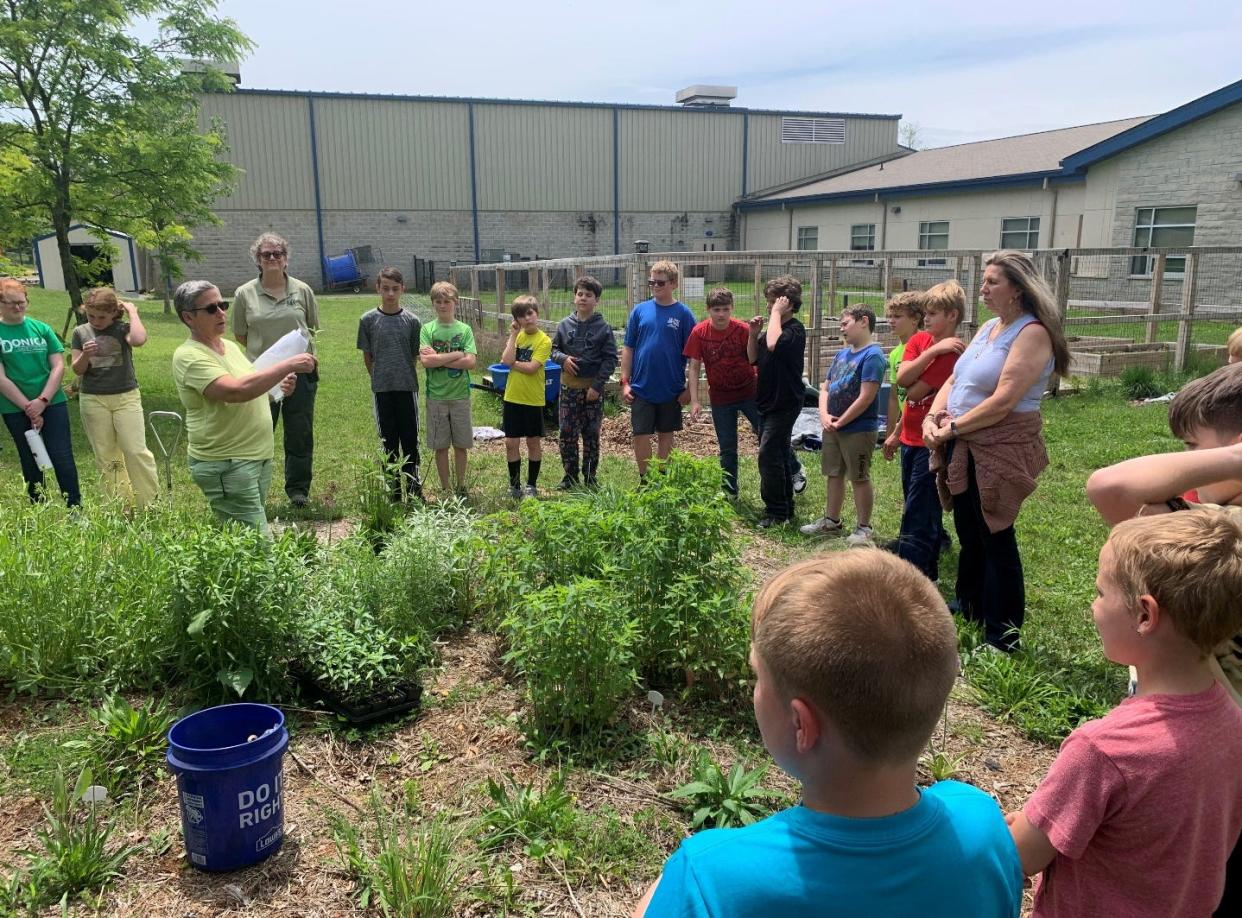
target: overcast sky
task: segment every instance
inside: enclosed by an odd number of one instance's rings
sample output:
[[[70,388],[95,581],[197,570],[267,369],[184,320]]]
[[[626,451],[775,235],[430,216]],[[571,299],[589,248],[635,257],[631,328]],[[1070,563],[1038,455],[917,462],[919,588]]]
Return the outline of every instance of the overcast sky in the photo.
[[[1043,2],[1002,4],[960,0],[881,2],[630,0],[607,5],[587,2],[401,2],[390,0],[220,0],[220,12],[235,19],[257,48],[242,64],[242,86],[258,88],[669,104],[679,88],[697,83],[737,85],[739,107],[898,114],[919,126],[920,146],[936,146],[1161,112],[1242,78],[1242,3],[1235,0]]]

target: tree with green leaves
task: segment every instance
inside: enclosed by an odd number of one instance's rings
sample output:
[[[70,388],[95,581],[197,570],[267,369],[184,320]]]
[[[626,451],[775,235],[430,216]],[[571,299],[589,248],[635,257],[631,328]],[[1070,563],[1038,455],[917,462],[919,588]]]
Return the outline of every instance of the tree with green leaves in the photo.
[[[231,88],[229,78],[208,63],[183,72],[185,62],[238,60],[252,45],[232,20],[215,17],[216,0],[4,0],[0,5],[0,151],[25,157],[33,168],[9,170],[21,180],[0,182],[0,209],[47,220],[55,234],[71,303],[76,309],[82,302],[81,282],[69,246],[69,227],[80,221],[128,231],[169,258],[189,254],[188,225],[211,221],[210,203],[231,181],[233,168],[215,159],[225,143],[219,125],[199,132],[196,93]],[[141,37],[152,23],[156,29],[155,37]]]

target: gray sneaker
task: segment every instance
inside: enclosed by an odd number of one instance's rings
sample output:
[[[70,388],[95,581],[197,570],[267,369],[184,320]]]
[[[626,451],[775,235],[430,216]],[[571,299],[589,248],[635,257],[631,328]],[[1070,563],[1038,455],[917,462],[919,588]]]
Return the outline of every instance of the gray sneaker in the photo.
[[[792,482],[793,492],[796,496],[802,493],[807,489],[807,480],[804,469],[800,464],[798,470],[792,475]]]
[[[810,536],[834,536],[841,535],[844,531],[841,522],[832,520],[826,516],[822,516],[811,523],[799,527],[800,533]]]
[[[853,531],[846,539],[847,546],[852,547],[870,546],[873,545],[873,532],[872,527],[859,525]]]
[[[537,488],[533,485],[528,484],[521,489],[521,496],[524,498],[533,498],[537,497]]]
[[[523,496],[521,487],[512,486],[508,488],[508,497],[514,500],[520,500]]]

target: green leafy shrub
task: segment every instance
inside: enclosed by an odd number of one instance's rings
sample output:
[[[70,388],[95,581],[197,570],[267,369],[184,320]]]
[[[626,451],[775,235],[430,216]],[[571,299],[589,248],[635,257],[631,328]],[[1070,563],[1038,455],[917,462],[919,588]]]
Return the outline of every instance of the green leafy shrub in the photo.
[[[483,815],[481,821],[484,834],[480,842],[481,849],[490,850],[519,843],[527,855],[537,859],[553,854],[566,862],[575,823],[575,808],[573,799],[565,789],[562,775],[558,773],[541,789],[509,780],[505,785],[488,778],[487,789],[492,805]]]
[[[36,832],[41,850],[29,849],[18,852],[26,862],[26,866],[11,873],[0,890],[0,905],[6,906],[6,913],[26,912],[33,915],[50,905],[59,904],[62,913],[67,913],[68,901],[81,892],[99,890],[118,876],[126,860],[138,850],[138,846],[115,846],[111,844],[112,825],[99,816],[97,803],[84,803],[83,799],[92,783],[91,769],[83,769],[71,789],[59,769],[54,777],[51,805],[44,805],[45,825]]]
[[[480,601],[493,625],[507,613],[511,620],[515,598],[578,578],[589,578],[607,585],[624,603],[636,625],[635,665],[643,677],[659,685],[698,680],[719,684],[744,677],[749,624],[746,608],[746,574],[732,530],[733,513],[720,494],[718,463],[675,454],[639,493],[604,491],[558,502],[525,502],[515,514],[499,514],[483,522],[478,540]]]
[[[699,763],[695,779],[674,791],[671,796],[685,800],[693,815],[691,829],[735,827],[750,825],[770,814],[775,794],[763,788],[761,783],[768,766],[760,766],[747,772],[740,763],[735,764],[727,776],[717,763],[704,760]]]
[[[637,639],[637,626],[620,594],[601,581],[578,577],[563,585],[550,586],[514,598],[514,604],[500,625],[509,648],[504,658],[525,680],[525,692],[536,734],[545,737],[597,732],[613,719],[621,702],[634,690],[638,676],[633,652]]]
[[[308,554],[312,549],[306,538],[288,530],[269,541],[254,529],[233,524],[218,526],[206,521],[183,532],[169,550],[174,586],[170,614],[181,632],[176,669],[193,691],[208,698],[241,697],[274,700],[290,696],[294,689],[288,677],[289,649],[296,625],[300,624],[304,605]]]
[[[1120,378],[1121,389],[1127,399],[1135,400],[1155,397],[1163,393],[1157,381],[1155,374],[1151,368],[1144,366],[1131,366],[1124,369]]]
[[[400,636],[429,639],[462,626],[469,608],[473,524],[471,517],[460,509],[437,508],[414,510],[392,531],[382,552],[377,578],[382,587],[380,622]]]

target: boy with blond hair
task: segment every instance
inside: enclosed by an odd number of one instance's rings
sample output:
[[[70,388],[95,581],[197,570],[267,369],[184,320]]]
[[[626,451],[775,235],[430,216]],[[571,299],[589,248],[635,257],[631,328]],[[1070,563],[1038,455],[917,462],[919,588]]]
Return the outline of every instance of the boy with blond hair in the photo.
[[[1242,781],[1238,781],[1238,763],[1242,758],[1242,711],[1215,678],[1209,662],[1212,649],[1242,626],[1242,525],[1230,514],[1204,508],[1162,516],[1134,518],[1117,523],[1101,551],[1092,613],[1105,658],[1137,669],[1138,691],[1103,718],[1081,725],[1064,742],[1046,777],[1020,812],[1007,817],[1026,874],[1043,874],[1035,892],[1035,918],[1107,914],[1133,918],[1212,915],[1222,898],[1228,857],[1242,830]]]
[[[652,453],[651,436],[657,437],[656,456],[662,460],[667,459],[674,445],[675,432],[683,428],[682,408],[689,400],[686,378],[687,358],[682,354],[695,322],[694,314],[674,296],[680,275],[677,266],[669,261],[661,260],[651,265],[648,282],[653,297],[636,305],[628,316],[621,355],[620,383],[623,401],[632,407],[631,417],[635,457],[640,477],[644,480]]]
[[[883,445],[883,454],[886,461],[890,461],[898,452],[900,444],[900,424],[907,397],[907,390],[895,383],[907,342],[917,333],[923,329],[923,291],[912,290],[900,293],[891,298],[885,305],[885,317],[893,333],[898,339],[898,344],[891,348],[887,357],[889,378],[892,382],[886,414],[886,435]],[[903,478],[903,497],[907,489],[907,483]]]
[[[954,279],[932,286],[923,296],[924,330],[913,335],[907,343],[893,383],[907,389],[907,399],[902,416],[899,435],[904,503],[896,552],[916,566],[933,582],[938,581],[938,561],[944,534],[942,511],[934,473],[929,470],[930,453],[922,438],[922,424],[937,393],[953,373],[956,362],[966,345],[955,333],[965,311],[966,294]]]
[[[423,324],[420,339],[419,361],[426,371],[426,430],[428,446],[434,450],[437,471],[442,490],[450,489],[449,448],[453,449],[453,462],[457,496],[464,496],[468,453],[473,444],[470,389],[470,371],[476,367],[477,350],[472,330],[468,324],[457,319],[455,313],[459,298],[458,290],[453,284],[441,281],[432,285],[430,296],[437,320]]]
[[[1227,364],[1242,363],[1242,326],[1231,333],[1227,340]]]
[[[1018,916],[1022,882],[1017,854],[995,800],[969,785],[945,780],[925,789],[916,786],[917,760],[937,724],[958,670],[956,636],[951,617],[937,590],[908,563],[876,549],[819,556],[784,569],[764,586],[753,603],[751,661],[755,676],[753,706],[763,742],[778,766],[801,782],[801,803],[745,828],[706,830],[684,841],[634,914],[657,918],[688,915],[771,915],[786,918],[830,914],[952,918]]]
[[[503,423],[510,486],[508,495],[514,499],[537,496],[537,483],[542,458],[543,412],[546,402],[545,365],[552,352],[551,338],[539,328],[538,300],[533,296],[525,295],[516,298],[511,309],[513,320],[510,333],[501,356],[501,363],[509,367],[511,371],[504,390]],[[528,466],[527,484],[522,488],[520,476],[520,446],[522,438],[527,442]]]

